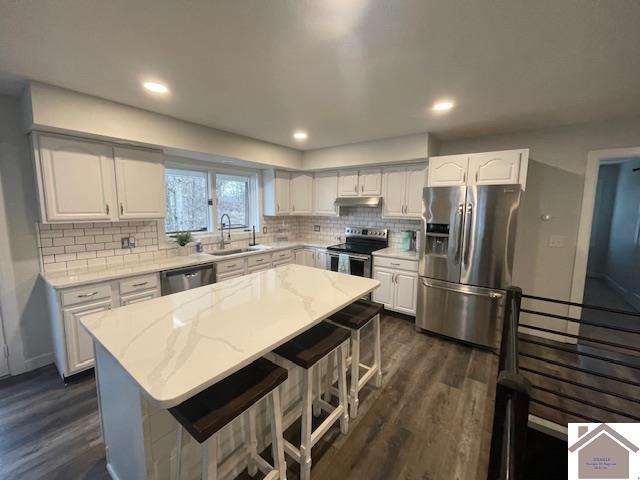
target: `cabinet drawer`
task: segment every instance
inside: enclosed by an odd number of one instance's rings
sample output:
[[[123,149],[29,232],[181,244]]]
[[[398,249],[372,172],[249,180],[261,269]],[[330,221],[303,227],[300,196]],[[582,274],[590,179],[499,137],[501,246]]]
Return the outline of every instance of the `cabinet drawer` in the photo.
[[[271,261],[267,263],[258,265],[251,267],[248,268],[248,273],[250,274],[251,273],[268,270],[272,268],[272,266]]]
[[[245,258],[237,258],[239,259],[224,261],[217,263],[217,270],[218,274],[235,271],[244,271],[245,265]]]
[[[374,256],[374,267],[384,267],[394,269],[398,269],[405,270],[413,272],[417,272],[418,268],[418,263],[417,261],[402,259],[398,259],[383,257]]]
[[[147,275],[125,279],[119,282],[119,289],[121,294],[126,294],[150,289],[157,288],[159,284],[158,275],[156,274],[150,274],[152,275]]]
[[[285,260],[290,260],[292,256],[292,250],[283,250],[285,251],[281,251],[273,253],[272,258],[273,262],[281,262]]]
[[[67,291],[63,291],[62,296],[62,305],[67,306],[95,301],[100,299],[111,298],[111,289],[109,284],[98,284]]]
[[[262,255],[257,255],[249,256],[247,259],[249,268],[253,267],[253,266],[269,264],[271,261],[271,254],[260,254]]]

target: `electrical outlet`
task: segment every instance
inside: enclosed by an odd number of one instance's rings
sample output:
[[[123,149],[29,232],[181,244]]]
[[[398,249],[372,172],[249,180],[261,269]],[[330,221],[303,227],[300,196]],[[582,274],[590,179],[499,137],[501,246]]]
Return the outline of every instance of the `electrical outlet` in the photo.
[[[314,232],[320,232],[320,225],[314,225]]]
[[[263,234],[267,234],[267,228],[265,225],[262,230],[262,232]]]
[[[122,237],[121,240],[121,248],[126,249],[124,248],[129,248],[129,237]]]
[[[564,248],[566,244],[566,236],[560,235],[550,235],[549,237],[548,246],[552,248]]]

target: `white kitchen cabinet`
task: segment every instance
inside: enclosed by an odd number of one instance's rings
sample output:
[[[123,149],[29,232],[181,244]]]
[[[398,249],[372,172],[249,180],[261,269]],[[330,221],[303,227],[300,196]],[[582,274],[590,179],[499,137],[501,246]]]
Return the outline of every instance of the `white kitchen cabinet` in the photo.
[[[112,150],[109,145],[57,136],[50,136],[34,134],[33,141],[36,175],[40,197],[41,218],[43,223],[55,222],[112,221],[117,219]]]
[[[290,198],[291,204],[290,213],[293,215],[311,215],[313,208],[313,175],[309,173],[295,173],[291,175],[290,186]]]
[[[269,263],[268,264],[264,264],[252,266],[253,267],[248,267],[248,274],[254,273],[256,272],[268,270],[274,267],[271,265],[273,264]]]
[[[519,170],[521,153],[518,151],[506,151],[502,152],[491,152],[475,154],[470,156],[469,167],[469,185],[514,184],[519,183]]]
[[[327,269],[327,253],[325,249],[316,249],[315,254],[315,266],[318,268],[323,269]]]
[[[294,251],[294,263],[300,265],[315,267],[315,250],[306,248],[304,249],[299,249]]]
[[[415,272],[402,271],[398,270],[395,274],[394,281],[395,286],[394,291],[395,296],[394,301],[394,310],[403,313],[410,315],[416,315],[418,279],[418,274]]]
[[[358,170],[344,170],[339,172],[339,196],[344,197],[351,197],[359,195],[358,180]]]
[[[314,174],[313,185],[313,214],[317,215],[334,216],[338,215],[338,210],[335,204],[336,199],[338,196],[338,172],[319,172]]]
[[[118,203],[118,215],[121,220],[136,219],[164,218],[166,214],[165,185],[165,171],[163,157],[160,153],[135,149],[115,147],[114,150],[116,181]]]
[[[112,303],[110,299],[92,303],[64,308],[62,313],[65,333],[68,368],[68,375],[76,373],[91,367],[93,364],[93,343],[92,339],[81,326],[79,322],[85,316],[92,314],[106,311],[112,308]]]
[[[122,296],[120,300],[120,305],[123,306],[138,303],[156,298],[160,296],[159,291],[155,290],[150,290],[144,292]]]
[[[229,272],[221,273],[220,273],[216,275],[216,283],[235,278],[237,278],[241,277],[245,275],[245,271],[243,270],[237,270]]]
[[[410,315],[415,316],[417,303],[418,275],[417,271],[418,267],[418,261],[374,256],[373,278],[381,281],[381,286],[373,292],[372,296],[373,300],[384,304],[387,309]]]
[[[413,164],[415,165],[387,167],[383,169],[382,182],[383,209],[382,216],[388,218],[408,218],[419,219],[421,215],[422,203],[422,191],[425,185],[426,179],[426,164]]]
[[[506,184],[520,184],[525,190],[528,165],[529,150],[525,149],[513,150],[433,157],[429,158],[428,186],[435,186],[495,185]]]
[[[373,279],[380,281],[380,286],[372,292],[372,297],[373,301],[384,304],[385,307],[389,309],[393,309],[394,291],[395,284],[392,282],[394,271],[382,268],[374,268],[373,275]]]
[[[359,194],[362,196],[377,196],[381,195],[382,177],[380,168],[375,168],[369,169],[360,170],[358,174]]]
[[[291,199],[290,194],[290,189],[291,177],[289,172],[273,170],[265,170],[263,173],[263,185],[264,215],[273,216],[289,215]]]
[[[428,186],[462,186],[467,184],[467,180],[469,160],[469,155],[451,155],[449,156],[433,157],[429,158]]]

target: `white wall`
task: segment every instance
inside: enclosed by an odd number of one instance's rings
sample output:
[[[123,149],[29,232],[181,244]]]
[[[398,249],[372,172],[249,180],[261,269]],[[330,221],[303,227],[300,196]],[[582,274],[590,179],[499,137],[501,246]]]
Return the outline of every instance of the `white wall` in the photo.
[[[596,207],[594,211],[590,241],[587,272],[589,276],[593,276],[600,277],[606,275],[610,232],[619,174],[620,165],[616,163],[614,164],[605,164],[600,166],[599,171],[596,192],[595,203]]]
[[[640,242],[638,229],[640,228],[640,171],[633,172],[633,168],[640,168],[640,160],[636,159],[620,164],[615,193],[615,200],[611,222],[611,228],[608,245],[606,272],[608,279],[625,297],[634,307],[640,310]]]
[[[0,302],[7,340],[10,350],[10,365],[12,374],[20,373],[26,368],[34,368],[51,362],[51,339],[44,286],[39,277],[39,264],[35,222],[37,217],[37,206],[33,168],[26,137],[22,131],[19,99],[0,95]]]
[[[188,122],[84,94],[40,83],[32,82],[24,98],[25,120],[25,129],[36,129],[81,135],[165,148],[176,154],[183,152],[202,154],[214,157],[225,157],[248,161],[257,164],[272,165],[284,168],[302,168],[301,152],[294,149]]]
[[[593,149],[640,146],[640,118],[622,120],[457,140],[443,140],[439,149],[442,155],[507,149],[530,148],[529,176],[519,220],[514,267],[514,283],[522,288],[525,293],[561,299],[570,299],[580,211],[588,152]],[[551,235],[564,237],[564,246],[559,248],[549,247]],[[547,222],[542,221],[540,215],[549,213],[552,218]],[[564,328],[564,324],[548,321],[542,323]],[[560,312],[564,309],[551,309]]]

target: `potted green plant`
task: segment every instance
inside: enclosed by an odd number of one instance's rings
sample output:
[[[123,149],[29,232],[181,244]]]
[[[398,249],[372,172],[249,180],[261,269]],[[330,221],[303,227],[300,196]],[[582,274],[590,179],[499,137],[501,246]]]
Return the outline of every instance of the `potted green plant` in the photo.
[[[187,246],[193,241],[193,236],[191,232],[178,232],[175,236],[175,240],[178,246],[179,255],[188,255],[191,253],[191,249]]]

